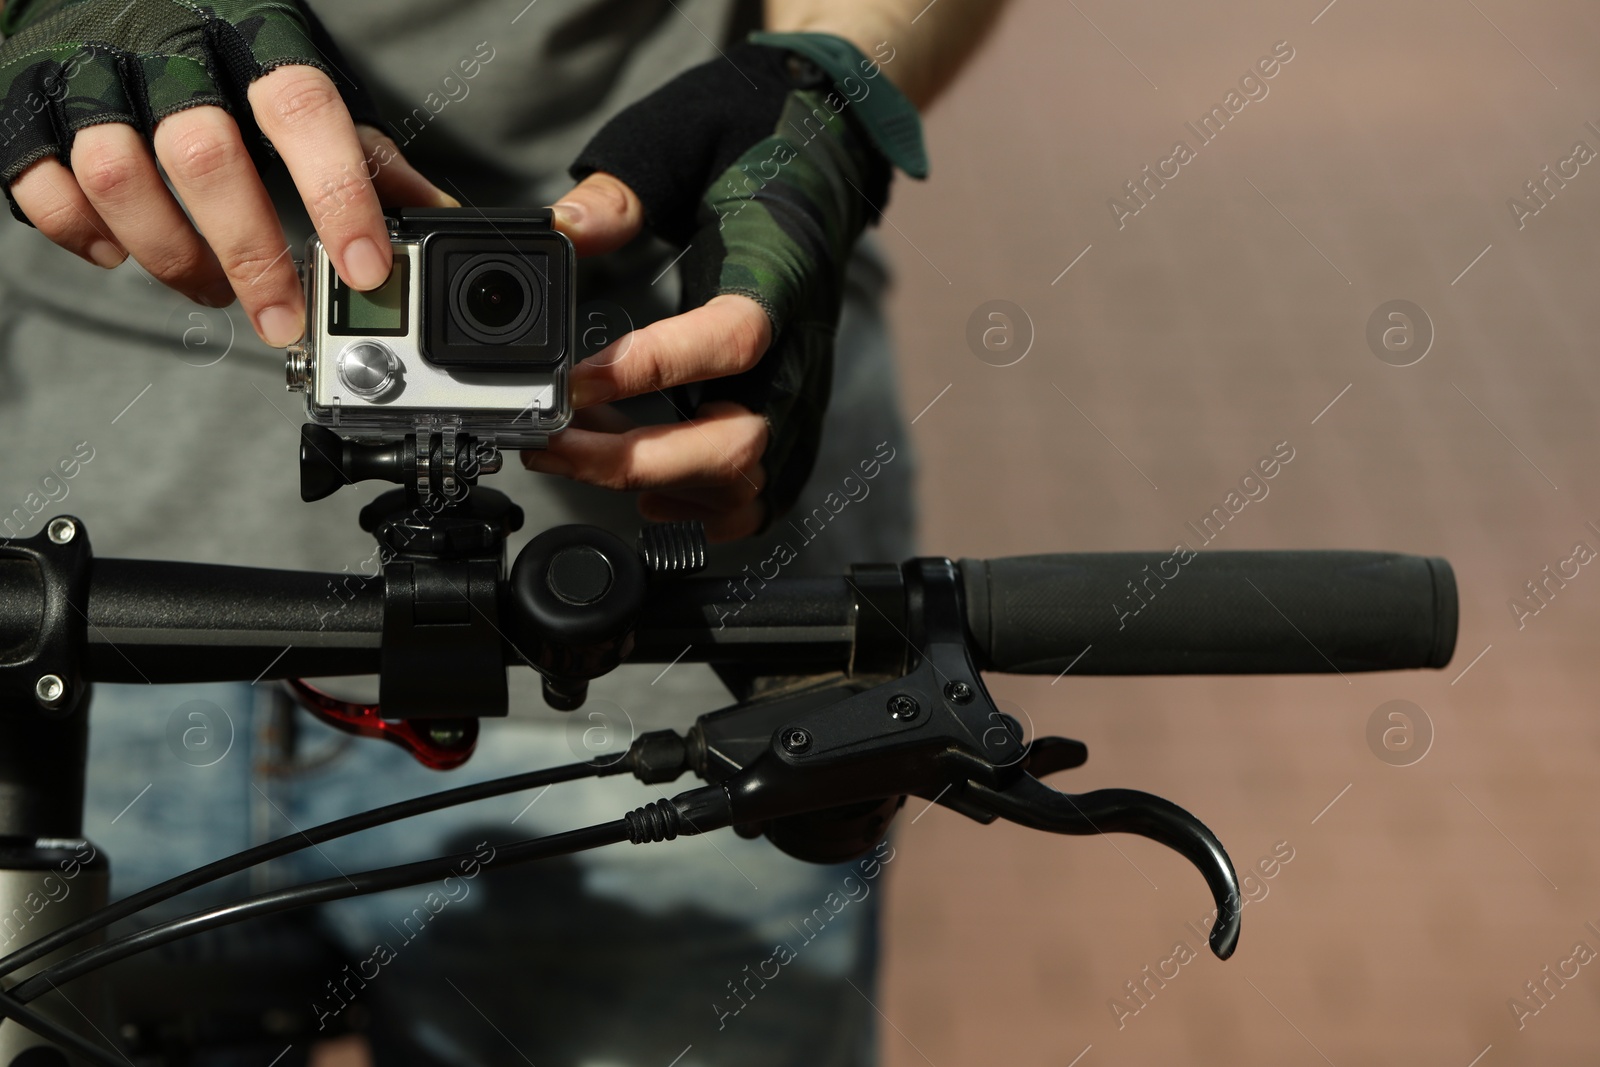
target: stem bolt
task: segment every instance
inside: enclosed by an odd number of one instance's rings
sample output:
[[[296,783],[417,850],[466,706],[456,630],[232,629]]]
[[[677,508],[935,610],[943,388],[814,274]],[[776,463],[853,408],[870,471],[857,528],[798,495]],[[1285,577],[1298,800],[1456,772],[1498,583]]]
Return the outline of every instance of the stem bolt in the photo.
[[[790,754],[797,755],[805,753],[812,747],[813,741],[812,735],[806,730],[796,728],[786,731],[782,738],[782,747]]]
[[[35,688],[36,701],[44,708],[52,710],[59,708],[64,702],[68,687],[62,678],[53,674],[47,674],[38,679]]]
[[[887,710],[892,718],[902,721],[911,721],[917,718],[920,713],[920,706],[914,698],[905,694],[898,694],[888,699]]]
[[[956,679],[947,684],[944,690],[946,698],[959,705],[965,705],[973,699],[974,691],[968,683]]]
[[[49,537],[52,542],[58,545],[66,545],[74,539],[77,533],[77,525],[73,520],[63,517],[52,519],[47,528]]]

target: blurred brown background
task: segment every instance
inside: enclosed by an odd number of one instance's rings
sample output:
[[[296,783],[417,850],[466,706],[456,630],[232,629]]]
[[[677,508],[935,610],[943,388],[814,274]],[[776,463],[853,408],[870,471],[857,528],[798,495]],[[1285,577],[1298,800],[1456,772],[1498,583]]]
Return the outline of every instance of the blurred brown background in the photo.
[[[1582,540],[1599,550],[1600,496],[1595,235],[1600,234],[1600,165],[1583,166],[1520,231],[1506,201],[1584,142],[1600,151],[1600,13],[1592,4],[1495,0],[1142,2],[1018,0],[983,53],[928,121],[935,179],[899,185],[882,238],[898,268],[894,310],[907,408],[921,447],[924,549],[949,556],[1170,547],[1256,460],[1287,439],[1297,457],[1213,548],[1375,548],[1448,556],[1462,588],[1457,657],[1445,672],[1259,679],[992,679],[995,692],[1024,706],[1038,728],[1086,740],[1092,760],[1056,783],[1077,791],[1119,785],[1167,795],[1207,820],[1242,867],[1287,842],[1293,853],[1246,912],[1238,955],[1220,964],[1186,927],[1211,909],[1202,881],[1175,855],[1140,838],[1056,839],[1001,825],[984,829],[940,808],[901,826],[889,911],[884,1043],[888,1065],[1074,1064],[1590,1064],[1600,1059],[1600,962],[1584,966],[1521,1028],[1506,1002],[1584,943],[1600,951],[1600,870],[1594,850],[1600,729],[1591,700],[1600,670],[1600,568],[1586,567],[1519,631],[1507,601]],[[1189,131],[1280,40],[1295,58],[1120,231],[1106,202]],[[1393,298],[1420,304],[1437,334],[1424,360],[1402,368],[1378,360],[1365,339],[1368,317]],[[1023,308],[1035,337],[1021,363],[991,367],[967,345],[968,316],[997,298]],[[1394,698],[1421,706],[1435,735],[1424,759],[1389,766],[1367,744],[1368,717]],[[1201,955],[1120,1026],[1109,1002],[1182,940]]]

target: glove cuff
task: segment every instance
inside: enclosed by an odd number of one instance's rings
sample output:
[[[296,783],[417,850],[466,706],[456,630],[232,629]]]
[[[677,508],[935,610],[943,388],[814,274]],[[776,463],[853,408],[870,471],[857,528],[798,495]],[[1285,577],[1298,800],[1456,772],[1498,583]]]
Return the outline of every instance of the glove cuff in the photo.
[[[750,148],[774,136],[798,135],[804,142],[817,121],[784,129],[782,122],[787,104],[796,92],[814,92],[816,120],[824,124],[836,117],[852,130],[862,147],[919,179],[929,172],[920,119],[908,100],[854,44],[827,34],[758,34],[728,49],[722,57],[691,69],[609,121],[582,150],[568,172],[578,182],[601,170],[624,181],[640,199],[650,230],[678,247],[687,246],[698,227],[702,201],[711,185],[726,176]],[[881,211],[888,195],[887,166],[883,183],[859,190]]]
[[[752,43],[790,51],[810,61],[832,80],[835,92],[850,102],[851,111],[874,146],[892,165],[919,181],[928,177],[930,168],[920,116],[916,108],[890,80],[876,81],[882,73],[881,66],[848,40],[831,34],[807,32],[795,33],[754,32],[749,38]]]

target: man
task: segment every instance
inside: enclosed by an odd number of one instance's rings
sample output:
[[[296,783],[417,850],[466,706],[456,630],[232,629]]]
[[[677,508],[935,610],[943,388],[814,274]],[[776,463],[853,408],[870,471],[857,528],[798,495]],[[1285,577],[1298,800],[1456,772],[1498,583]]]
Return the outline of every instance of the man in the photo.
[[[412,205],[555,206],[556,222],[586,259],[579,300],[605,296],[637,329],[573,375],[579,422],[525,464],[558,478],[493,477],[529,514],[527,535],[565,521],[597,522],[630,537],[640,519],[702,518],[715,542],[714,568],[731,574],[793,546],[784,574],[837,574],[850,562],[911,555],[910,465],[879,306],[886,275],[869,241],[850,259],[856,233],[877,219],[891,164],[916,171],[917,151],[884,102],[926,106],[952,77],[1001,5],[973,0],[769,0],[538,0],[534,3],[343,0],[313,4],[327,38],[290,3],[9,0],[0,70],[14,75],[54,46],[68,86],[38,109],[7,85],[0,148],[15,211],[34,225],[0,231],[0,396],[17,496],[66,452],[81,456],[78,475],[47,495],[59,505],[4,535],[27,537],[57,511],[81,515],[99,553],[356,572],[373,553],[353,514],[372,493],[348,489],[314,506],[297,501],[297,406],[283,396],[281,347],[301,338],[305,303],[292,261],[313,224],[349,285],[375,288],[390,270],[381,208]],[[871,1062],[876,891],[857,870],[801,865],[764,843],[716,835],[485,875],[441,910],[422,909],[423,888],[330,907],[321,928],[347,961],[305,982],[289,1064],[364,1009],[377,1062],[635,1064],[851,1064]],[[444,779],[395,749],[268,713],[274,698],[260,687],[102,687],[94,696],[88,833],[112,858],[116,896],[265,838],[415,793],[584,757],[592,737],[683,725],[730,698],[707,669],[624,667],[595,685],[587,708],[566,719],[543,707],[526,672],[515,672],[512,717],[487,724],[472,763]],[[416,820],[273,866],[253,884],[299,881],[599,821],[658,797],[649,787],[613,779]],[[809,166],[842,195],[820,208],[815,253],[775,284],[735,285],[739,259],[768,251],[749,231],[768,181],[796,182]],[[850,98],[824,140],[766,172],[745,159],[788,117],[795,93]],[[785,527],[783,513],[808,514],[850,476],[862,486],[815,537]],[[198,16],[217,45],[189,70],[163,51],[183,35],[166,23]],[[221,756],[209,764],[168,741],[198,701]],[[265,957],[241,937],[217,942],[227,981]],[[859,888],[821,930],[814,915],[849,876]],[[806,388],[774,388],[773,367],[795,367]],[[282,163],[258,169],[256,125]],[[364,87],[390,121],[388,133],[369,122]],[[815,394],[831,367],[833,396],[824,421]],[[766,965],[782,942],[793,955],[775,975]],[[750,30],[806,35],[741,43]],[[699,389],[692,412],[676,386]]]

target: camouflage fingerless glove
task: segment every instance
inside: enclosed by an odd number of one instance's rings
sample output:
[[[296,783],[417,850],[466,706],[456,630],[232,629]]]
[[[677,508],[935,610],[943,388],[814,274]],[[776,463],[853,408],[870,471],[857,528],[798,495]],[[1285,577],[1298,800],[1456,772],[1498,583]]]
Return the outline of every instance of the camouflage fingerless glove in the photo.
[[[687,249],[680,262],[685,310],[703,305],[717,294],[742,294],[759,302],[771,320],[774,342],[758,365],[747,373],[685,387],[679,408],[691,412],[711,400],[734,400],[765,416],[771,432],[763,459],[768,522],[792,508],[814,466],[831,387],[834,341],[842,300],[846,264],[864,227],[878,218],[887,200],[893,165],[920,179],[928,173],[920,121],[915,110],[875,63],[847,41],[824,34],[758,34],[719,58],[689,71],[615,117],[597,134],[570,169],[576,180],[602,170],[626,182],[643,202],[647,225],[656,235]]]
[[[30,165],[53,154],[69,165],[72,140],[79,129],[107,122],[127,123],[150,137],[162,118],[194,106],[215,105],[229,110],[246,130],[254,128],[245,92],[254,81],[282,65],[307,65],[320,69],[334,81],[356,121],[379,126],[377,109],[346,72],[347,65],[314,15],[297,0],[71,0],[9,0],[0,19],[0,123],[0,182],[7,188]]]

